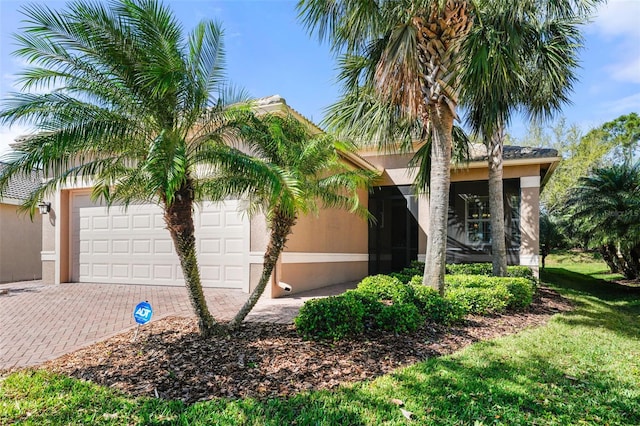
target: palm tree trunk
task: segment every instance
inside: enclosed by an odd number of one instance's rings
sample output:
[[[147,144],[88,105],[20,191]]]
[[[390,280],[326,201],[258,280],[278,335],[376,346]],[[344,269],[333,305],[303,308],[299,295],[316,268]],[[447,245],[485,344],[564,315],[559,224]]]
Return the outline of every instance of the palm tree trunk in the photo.
[[[198,320],[200,334],[204,337],[210,336],[216,332],[216,321],[209,312],[203,292],[200,277],[196,249],[192,208],[194,203],[187,188],[179,190],[173,203],[165,208],[164,220],[167,225],[180,261],[190,301]]]
[[[629,252],[630,261],[629,261],[631,268],[633,271],[634,275],[632,279],[638,279],[640,276],[640,244],[631,248]]]
[[[492,243],[492,255],[493,275],[502,277],[507,275],[507,255],[505,238],[504,205],[503,180],[503,153],[504,127],[501,123],[490,138],[487,145],[489,177],[488,183],[489,187],[489,198],[490,220]]]
[[[428,109],[432,127],[431,169],[430,174],[429,203],[430,208],[429,215],[429,231],[425,261],[425,267],[423,279],[423,284],[438,290],[440,294],[444,295],[444,280],[446,261],[447,232],[449,201],[451,151],[452,143],[453,115],[448,105],[442,101]]]
[[[270,240],[264,255],[263,269],[261,277],[258,284],[248,299],[229,324],[230,329],[236,329],[251,311],[263,293],[270,278],[280,255],[285,246],[288,237],[296,221],[295,217],[288,217],[276,211],[271,222]]]
[[[608,265],[611,273],[616,273],[620,272],[620,268],[618,262],[616,262],[617,255],[614,247],[614,250],[611,249],[612,245],[601,245],[598,249],[602,257],[604,262]]]

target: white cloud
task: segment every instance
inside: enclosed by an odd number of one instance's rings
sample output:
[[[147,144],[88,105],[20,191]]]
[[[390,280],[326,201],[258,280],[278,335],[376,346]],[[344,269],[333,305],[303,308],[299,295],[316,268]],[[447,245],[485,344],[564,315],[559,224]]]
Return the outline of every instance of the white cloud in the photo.
[[[605,35],[616,36],[621,35],[628,36],[640,39],[640,0],[609,0],[608,2],[599,7],[598,11],[593,23],[597,30]]]
[[[634,83],[640,83],[640,46],[638,54],[634,59],[633,57],[624,62],[621,62],[607,68],[611,73],[613,78],[620,81]]]
[[[640,110],[640,92],[639,92],[632,95],[619,99],[613,101],[607,102],[603,104],[604,109],[610,112],[617,113],[621,113],[621,114],[636,110]]]
[[[616,60],[604,68],[614,80],[625,83],[640,83],[640,0],[610,0],[598,8],[597,15],[592,24],[590,24],[588,30],[595,33],[597,37],[603,37],[613,50]]]

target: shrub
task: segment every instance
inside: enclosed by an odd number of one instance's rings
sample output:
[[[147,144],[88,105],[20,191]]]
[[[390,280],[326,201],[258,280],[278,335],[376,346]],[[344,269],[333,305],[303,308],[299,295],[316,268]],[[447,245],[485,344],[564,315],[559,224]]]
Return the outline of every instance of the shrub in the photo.
[[[491,263],[471,263],[467,264],[446,264],[446,270],[447,274],[454,275],[462,274],[463,275],[478,275],[491,276],[493,272],[493,268]],[[534,279],[532,269],[526,266],[512,265],[507,267],[507,276],[512,277],[516,277]]]
[[[412,284],[414,292],[414,302],[424,317],[437,323],[445,324],[449,324],[457,322],[463,319],[468,312],[463,305],[457,301],[446,299],[441,296],[435,289],[423,285],[420,283],[416,285]]]
[[[452,288],[457,288],[461,287],[470,288],[483,288],[495,286],[495,282],[492,280],[496,277],[492,277],[481,275],[467,275],[459,274],[457,275],[451,275],[445,276],[445,285],[447,289]]]
[[[411,303],[413,299],[412,289],[408,286],[402,283],[399,279],[386,275],[377,275],[364,278],[357,286],[357,292],[364,295],[368,295],[377,299],[378,300],[390,300],[395,304]]]
[[[447,290],[446,298],[451,301],[462,305],[469,313],[476,314],[480,314],[497,313],[505,311],[508,305],[510,299],[510,295],[505,286],[489,287],[472,287],[458,286]]]
[[[378,298],[370,294],[362,293],[357,290],[348,290],[343,294],[357,299],[362,304],[363,310],[363,326],[365,331],[368,330],[376,329],[376,319],[384,305]]]
[[[507,273],[509,277],[526,278],[531,280],[535,280],[532,269],[530,267],[524,266],[507,266]]]
[[[506,308],[517,309],[524,308],[532,302],[535,286],[532,280],[525,278],[499,277],[491,277],[479,275],[454,275],[445,277],[445,282],[447,289],[447,298],[458,301],[468,307],[470,312],[481,314],[493,312],[503,312]]]
[[[507,289],[511,296],[509,302],[508,307],[512,309],[521,309],[529,306],[532,302],[535,291],[535,284],[531,279],[523,278],[505,278],[504,280]]]
[[[396,303],[389,305],[382,305],[382,308],[375,318],[376,328],[400,334],[412,332],[418,329],[424,322],[424,318],[417,307],[411,303]]]
[[[318,299],[312,299],[308,301],[302,306],[298,315],[294,320],[297,331],[305,339],[327,339],[338,340],[347,336],[359,334],[363,332],[363,322],[364,308],[362,302],[357,298],[352,295],[346,294]]]
[[[488,263],[470,263],[466,264],[446,264],[446,273],[452,275],[484,275],[488,276],[492,274],[492,264]]]
[[[409,282],[409,284],[414,290],[416,287],[417,286],[423,286],[423,276],[421,275],[414,275]]]
[[[413,276],[414,275],[409,272],[410,270],[409,269],[405,269],[400,272],[394,272],[389,274],[389,276],[398,279],[401,283],[405,284],[409,283],[409,282]]]
[[[422,276],[424,272],[424,262],[412,261],[409,267],[405,268],[399,272],[391,273],[390,276],[397,278],[404,284],[408,284],[414,276],[418,275]]]

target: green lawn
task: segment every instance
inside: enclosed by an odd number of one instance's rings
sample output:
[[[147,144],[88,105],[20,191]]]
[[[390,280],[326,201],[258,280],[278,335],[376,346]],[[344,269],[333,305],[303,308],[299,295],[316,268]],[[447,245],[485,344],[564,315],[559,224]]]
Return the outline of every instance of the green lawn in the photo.
[[[509,424],[538,425],[592,424],[627,425],[640,424],[640,290],[621,287],[601,279],[606,270],[600,263],[551,263],[541,278],[574,301],[576,308],[573,312],[555,316],[547,326],[523,331],[517,335],[477,344],[453,355],[424,362],[370,382],[342,388],[338,391],[301,394],[291,399],[262,402],[251,400],[219,400],[187,406],[181,403],[128,397],[88,383],[57,376],[41,371],[16,373],[0,382],[0,423],[41,424],[213,424],[286,425],[408,424],[399,409],[390,402],[391,397],[401,399],[415,416],[412,424],[467,425]]]

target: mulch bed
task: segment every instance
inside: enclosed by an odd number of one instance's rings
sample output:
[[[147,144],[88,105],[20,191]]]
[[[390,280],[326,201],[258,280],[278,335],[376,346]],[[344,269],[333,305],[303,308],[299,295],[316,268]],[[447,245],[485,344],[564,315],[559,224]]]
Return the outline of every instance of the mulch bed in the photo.
[[[570,310],[570,303],[552,290],[541,287],[535,301],[527,311],[487,317],[471,316],[461,325],[449,328],[429,323],[415,334],[398,336],[379,334],[341,342],[318,342],[304,341],[297,335],[293,325],[261,324],[245,324],[235,335],[204,340],[199,337],[195,319],[171,317],[143,326],[136,340],[132,341],[134,332],[130,331],[46,363],[43,368],[118,389],[135,396],[147,396],[180,400],[189,403],[220,397],[235,398],[255,397],[260,399],[288,396],[307,390],[334,388],[343,383],[362,381],[386,374],[399,367],[413,364],[428,358],[451,353],[476,341],[490,339],[544,324],[553,314]]]

